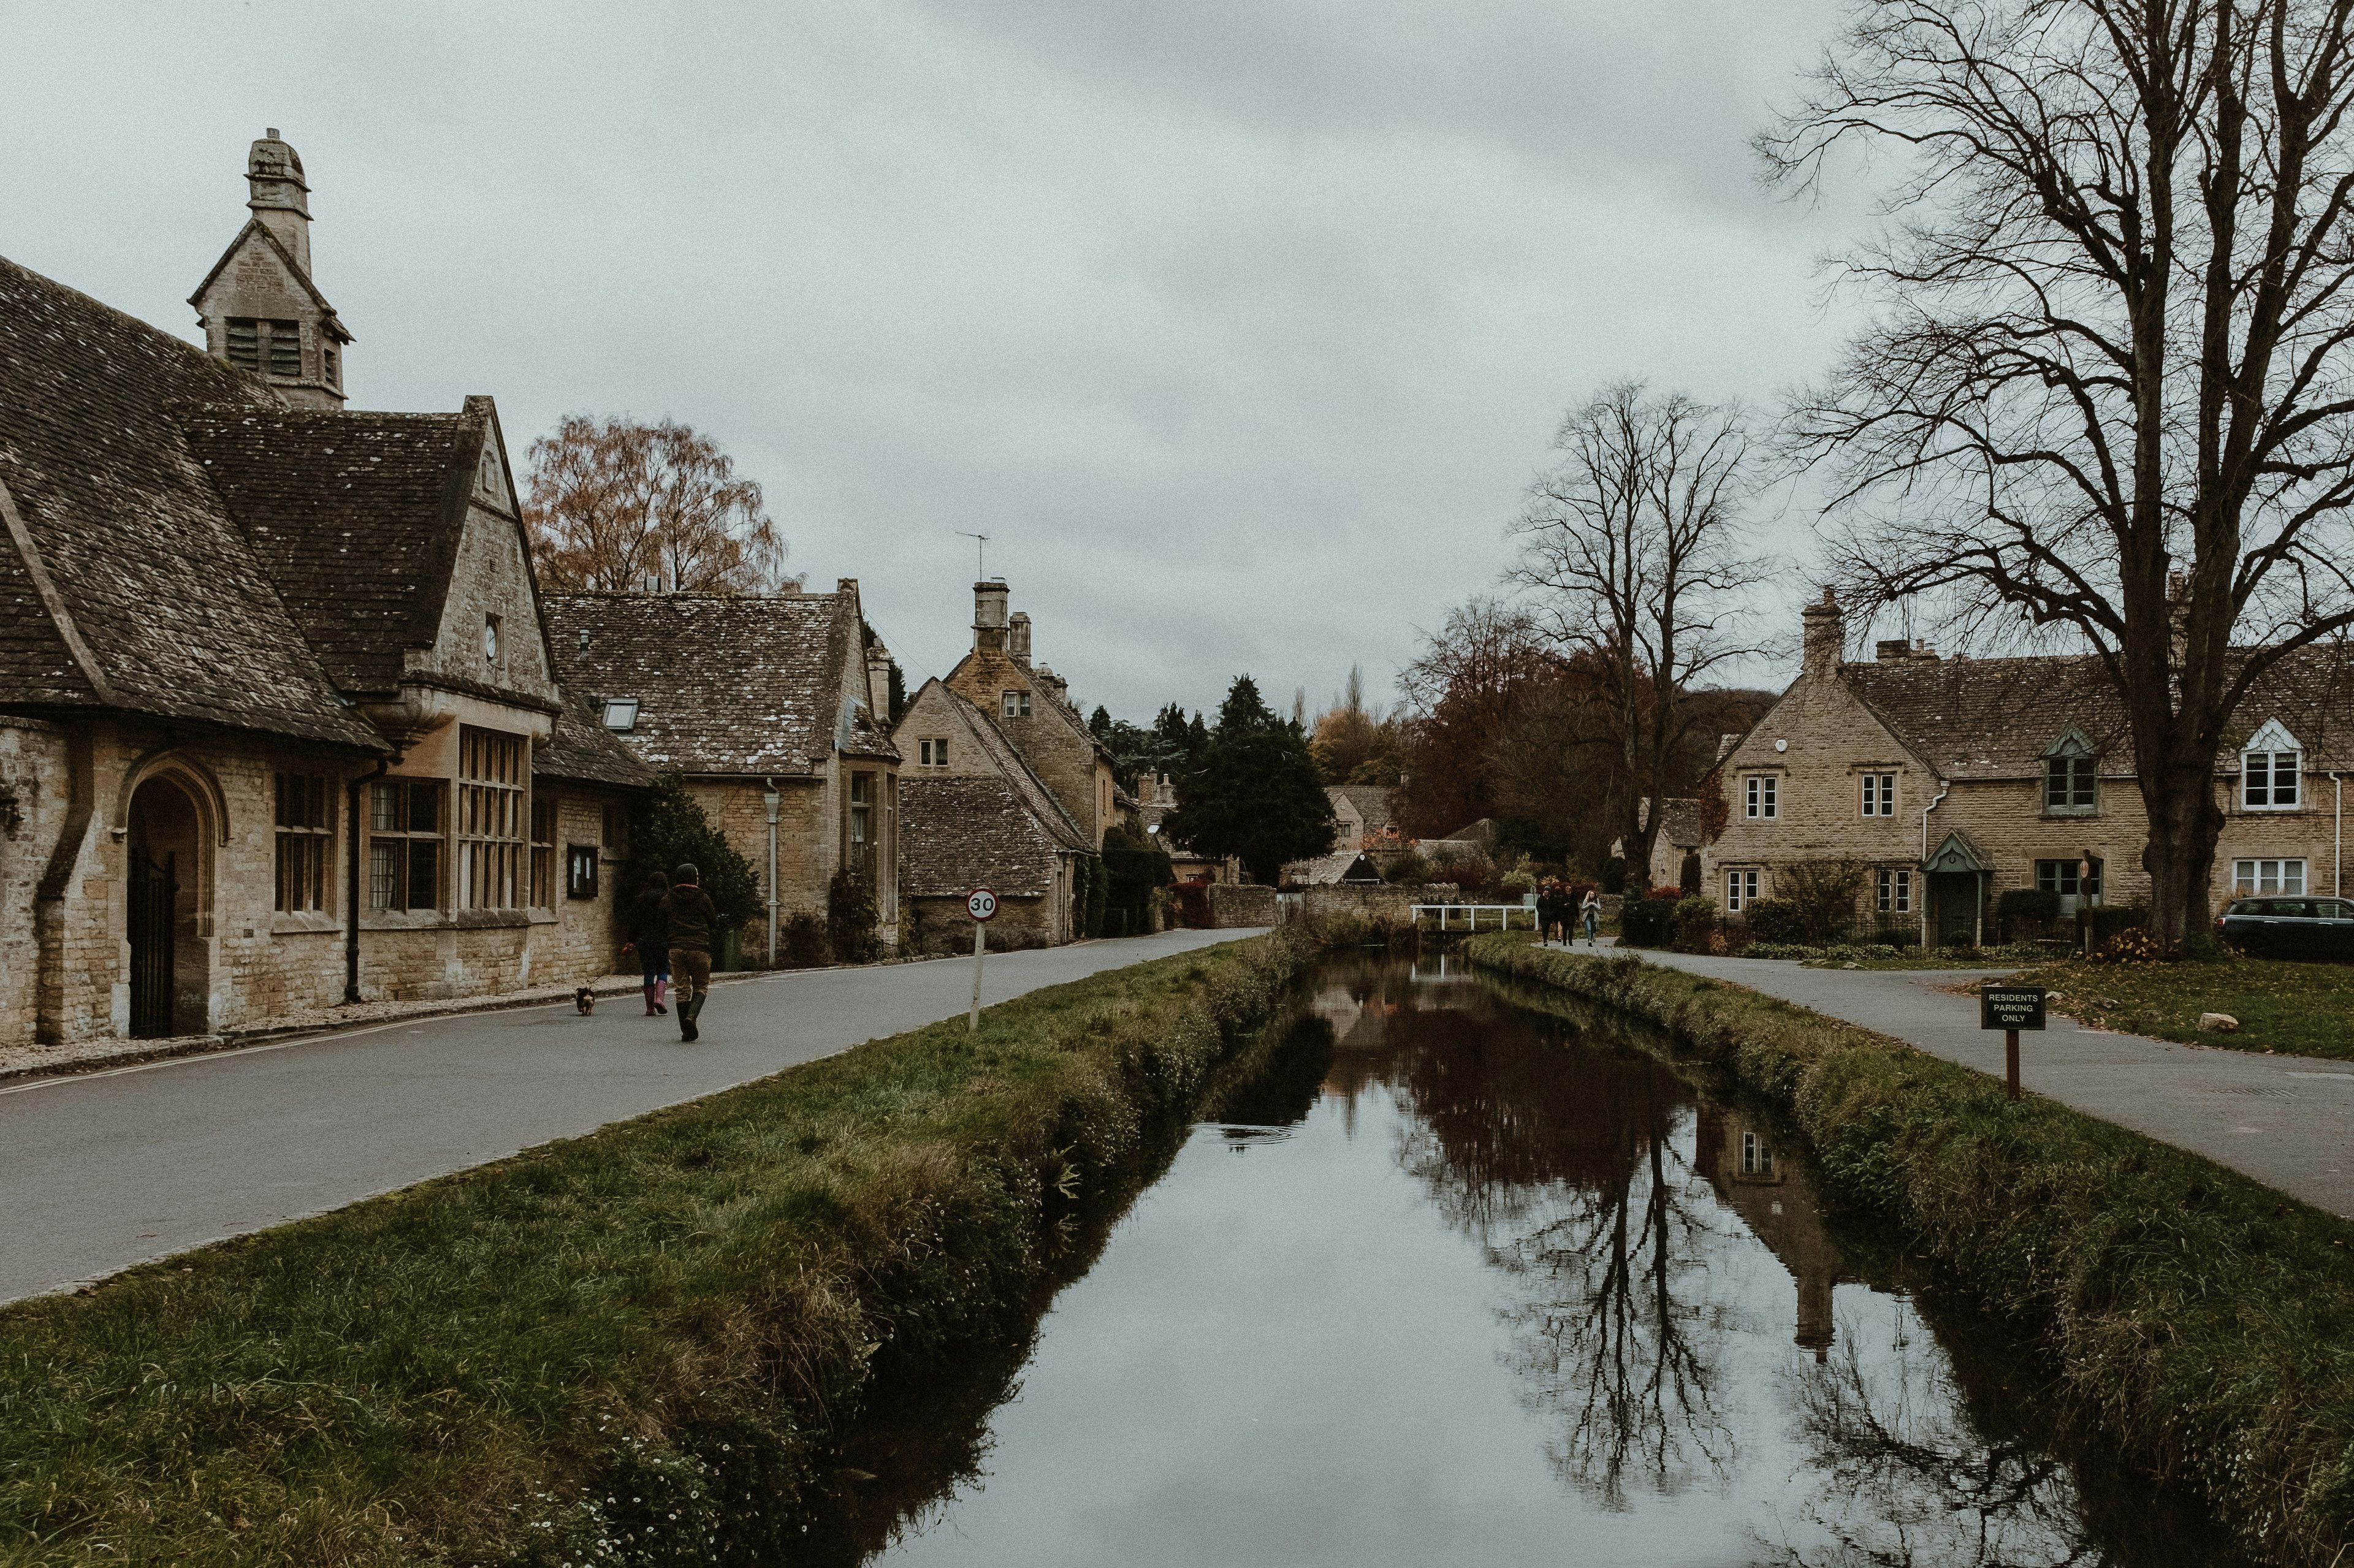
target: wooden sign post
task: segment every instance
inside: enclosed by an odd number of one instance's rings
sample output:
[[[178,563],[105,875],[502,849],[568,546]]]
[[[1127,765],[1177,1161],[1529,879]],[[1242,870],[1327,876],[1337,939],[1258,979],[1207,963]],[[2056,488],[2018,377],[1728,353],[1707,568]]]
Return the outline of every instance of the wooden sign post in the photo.
[[[2003,1029],[2006,1035],[2006,1089],[2008,1097],[2015,1100],[2020,1097],[2020,1031],[2024,1030],[2044,1031],[2047,992],[2041,988],[1987,985],[1981,988],[1981,1030]]]
[[[998,899],[992,890],[984,887],[972,890],[968,898],[968,912],[974,923],[975,935],[971,995],[969,1012],[969,1031],[976,1033],[979,1029],[987,923],[998,913]]]

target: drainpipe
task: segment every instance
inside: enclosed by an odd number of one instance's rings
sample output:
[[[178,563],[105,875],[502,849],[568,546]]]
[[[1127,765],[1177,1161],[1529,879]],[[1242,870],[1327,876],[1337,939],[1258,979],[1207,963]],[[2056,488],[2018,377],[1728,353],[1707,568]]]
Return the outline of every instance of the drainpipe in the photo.
[[[1920,864],[1923,868],[1918,911],[1921,929],[1921,946],[1925,954],[1928,949],[1928,892],[1926,865],[1928,855],[1928,817],[1950,793],[1950,780],[1944,780],[1937,795],[1924,807],[1921,815],[1921,838]]]
[[[778,838],[780,796],[773,777],[764,777],[768,860],[767,932],[767,964],[771,970],[776,967],[778,946]]]
[[[359,923],[361,905],[361,804],[366,787],[387,775],[390,760],[380,758],[373,773],[355,777],[348,789],[348,834],[345,1003],[355,1004],[361,1001]]]
[[[2329,775],[2333,783],[2333,895],[2342,895],[2343,799],[2342,778],[2339,771],[2333,769]]]

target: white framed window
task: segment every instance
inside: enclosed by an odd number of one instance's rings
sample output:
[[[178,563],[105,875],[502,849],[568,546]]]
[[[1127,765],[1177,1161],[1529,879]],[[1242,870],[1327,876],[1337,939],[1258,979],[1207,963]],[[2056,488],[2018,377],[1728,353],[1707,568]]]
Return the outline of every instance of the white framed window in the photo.
[[[949,741],[946,737],[920,739],[918,745],[920,765],[927,768],[946,768],[949,758]]]
[[[1861,776],[1861,816],[1868,818],[1887,818],[1895,816],[1894,794],[1896,775],[1893,773],[1867,773]]]
[[[2235,896],[2276,895],[2301,895],[2306,891],[2306,862],[2302,859],[2249,858],[2233,861],[2233,892]]]
[[[1032,715],[1032,694],[1027,691],[1008,691],[1002,692],[1001,715],[1006,718],[1027,717]]]
[[[1727,871],[1726,875],[1724,907],[1727,913],[1738,913],[1759,897],[1760,873],[1755,869]]]
[[[2253,736],[2242,754],[2242,805],[2248,810],[2296,810],[2301,804],[2302,746],[2277,718],[2266,722]]]
[[[637,699],[608,699],[603,705],[603,721],[605,727],[615,733],[626,734],[633,731],[641,705]]]
[[[1778,780],[1775,776],[1756,775],[1746,779],[1746,818],[1753,820],[1776,820],[1778,815]]]
[[[1876,910],[1884,914],[1903,914],[1912,912],[1913,872],[1908,868],[1882,868],[1876,873]]]
[[[1764,1142],[1755,1131],[1744,1129],[1740,1136],[1740,1172],[1747,1176],[1772,1176],[1775,1172],[1776,1158],[1771,1147]]]

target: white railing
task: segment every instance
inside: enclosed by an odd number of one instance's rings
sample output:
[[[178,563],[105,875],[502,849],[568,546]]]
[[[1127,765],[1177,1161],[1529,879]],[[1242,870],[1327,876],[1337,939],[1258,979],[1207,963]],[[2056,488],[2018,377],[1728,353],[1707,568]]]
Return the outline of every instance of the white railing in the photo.
[[[1493,928],[1500,930],[1511,929],[1511,916],[1525,914],[1528,917],[1528,929],[1537,930],[1537,912],[1532,906],[1518,904],[1507,905],[1416,904],[1411,906],[1411,917],[1418,930],[1425,912],[1436,911],[1439,917],[1437,927],[1442,932],[1458,929],[1476,932],[1479,927],[1479,916],[1484,913],[1492,913],[1498,917]],[[1463,927],[1451,927],[1452,916],[1458,914],[1467,916],[1468,925]]]

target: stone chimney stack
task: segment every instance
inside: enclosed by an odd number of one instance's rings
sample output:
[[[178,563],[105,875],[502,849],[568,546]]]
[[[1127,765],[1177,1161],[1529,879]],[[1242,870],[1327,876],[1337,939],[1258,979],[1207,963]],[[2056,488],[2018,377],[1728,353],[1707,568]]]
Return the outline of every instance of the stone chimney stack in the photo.
[[[887,725],[894,717],[890,711],[891,692],[890,673],[893,661],[886,646],[877,639],[867,646],[865,657],[871,711],[879,723]]]
[[[270,127],[263,137],[250,143],[248,171],[249,198],[247,204],[257,218],[291,254],[306,278],[311,274],[310,216],[307,207],[307,187],[299,154],[281,138],[277,128]]]
[[[987,579],[975,583],[974,652],[1002,651],[1005,646],[1008,624],[1008,587],[1002,579]]]
[[[1026,612],[1014,612],[1010,619],[1006,651],[1013,662],[1025,669],[1030,667],[1032,655],[1031,640],[1031,620]]]
[[[1803,673],[1808,677],[1828,679],[1835,675],[1844,651],[1844,618],[1832,588],[1825,586],[1820,601],[1808,606],[1802,612],[1803,641]]]

